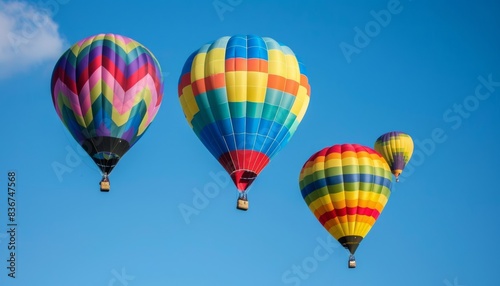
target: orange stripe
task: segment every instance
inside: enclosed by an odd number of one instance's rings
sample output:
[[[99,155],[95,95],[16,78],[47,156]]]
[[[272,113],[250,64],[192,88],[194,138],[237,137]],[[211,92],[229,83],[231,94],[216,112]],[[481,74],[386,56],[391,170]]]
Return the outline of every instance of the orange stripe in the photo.
[[[256,71],[261,72],[268,73],[268,63],[266,60],[258,59],[248,59],[248,71]]]
[[[210,77],[206,78],[206,84],[207,90],[213,90],[225,87],[226,83],[225,82],[225,74],[223,73],[218,73],[220,74],[211,75]]]
[[[307,91],[307,95],[310,96],[310,85],[309,85],[307,76],[306,76],[302,74],[301,73],[300,80],[300,85],[305,87]]]
[[[206,92],[205,83],[205,79],[202,78],[195,81],[191,84],[194,96],[196,96],[202,93],[204,93]]]
[[[266,60],[251,58],[253,59],[237,58],[229,58],[231,59],[226,59],[225,64],[225,70],[226,72],[231,71],[255,71],[268,73],[268,63]]]
[[[286,92],[294,96],[296,96],[298,91],[299,85],[299,83],[298,82],[293,80],[287,79],[286,82],[285,92]]]
[[[267,83],[268,88],[271,88],[279,90],[284,90],[285,85],[286,83],[286,79],[283,77],[277,75],[269,74],[268,81],[268,85]]]
[[[208,90],[213,90],[224,87],[225,85],[225,75],[224,73],[220,73],[218,74],[212,75],[208,77],[197,80],[191,84],[192,86],[194,96],[204,93]]]

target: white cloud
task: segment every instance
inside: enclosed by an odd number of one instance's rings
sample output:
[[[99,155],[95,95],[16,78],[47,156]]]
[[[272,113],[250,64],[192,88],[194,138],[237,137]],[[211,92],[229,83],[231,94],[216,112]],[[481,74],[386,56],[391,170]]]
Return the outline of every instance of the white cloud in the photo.
[[[51,10],[28,3],[17,1],[6,1],[0,0],[0,79],[5,78],[20,72],[25,71],[46,61],[57,59],[62,53],[65,42],[59,34],[58,30],[58,26],[53,20]]]

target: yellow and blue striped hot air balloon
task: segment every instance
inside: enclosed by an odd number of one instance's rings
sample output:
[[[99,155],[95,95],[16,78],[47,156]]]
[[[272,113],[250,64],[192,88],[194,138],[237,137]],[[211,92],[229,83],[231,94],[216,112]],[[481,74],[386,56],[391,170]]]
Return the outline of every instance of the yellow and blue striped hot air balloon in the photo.
[[[294,54],[290,48],[270,38],[253,35],[225,36],[203,46],[190,55],[183,68],[179,81],[178,89],[179,99],[187,121],[199,139],[230,175],[241,196],[246,199],[245,191],[269,162],[291,139],[303,117],[309,104],[310,88],[304,67]]]
[[[391,191],[392,177],[390,169],[386,162],[379,153],[368,147],[356,144],[339,144],[320,150],[308,159],[301,170],[299,178],[299,184],[302,196],[316,218],[335,239],[350,252],[349,268],[355,267],[354,253],[362,240],[368,233],[378,218],[388,201]]]
[[[389,165],[393,174],[395,175],[397,183],[399,180],[399,176],[411,158],[413,152],[414,146],[413,139],[407,134],[402,132],[396,131],[392,131],[394,132],[389,132],[382,135],[377,139],[374,145],[374,149],[380,153],[385,159]]]
[[[51,83],[52,100],[57,113],[62,121],[74,138],[85,150],[104,174],[104,178],[107,182],[107,176],[126,152],[142,137],[159,110],[163,94],[163,81],[159,63],[148,49],[134,40],[124,36],[115,34],[99,34],[82,39],[69,48],[60,58],[54,67]]]

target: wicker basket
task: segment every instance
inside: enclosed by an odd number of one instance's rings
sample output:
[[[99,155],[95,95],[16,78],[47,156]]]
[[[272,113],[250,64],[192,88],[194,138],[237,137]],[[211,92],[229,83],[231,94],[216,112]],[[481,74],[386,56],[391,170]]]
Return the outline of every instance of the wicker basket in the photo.
[[[248,209],[248,200],[238,199],[237,204],[237,209],[247,211]]]
[[[108,180],[108,182],[103,181],[101,182],[100,183],[100,188],[102,192],[109,192],[110,188],[110,184]]]

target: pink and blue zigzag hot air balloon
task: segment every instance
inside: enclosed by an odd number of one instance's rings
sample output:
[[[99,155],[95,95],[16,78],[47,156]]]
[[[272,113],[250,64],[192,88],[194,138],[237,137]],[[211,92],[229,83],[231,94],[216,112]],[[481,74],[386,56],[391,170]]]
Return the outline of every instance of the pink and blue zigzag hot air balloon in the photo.
[[[143,135],[155,117],[160,107],[163,93],[163,81],[160,65],[152,53],[145,47],[132,39],[116,34],[98,34],[81,40],[69,48],[60,58],[54,68],[51,83],[52,99],[56,111],[62,121],[74,138],[86,151],[107,178],[120,159]]]

